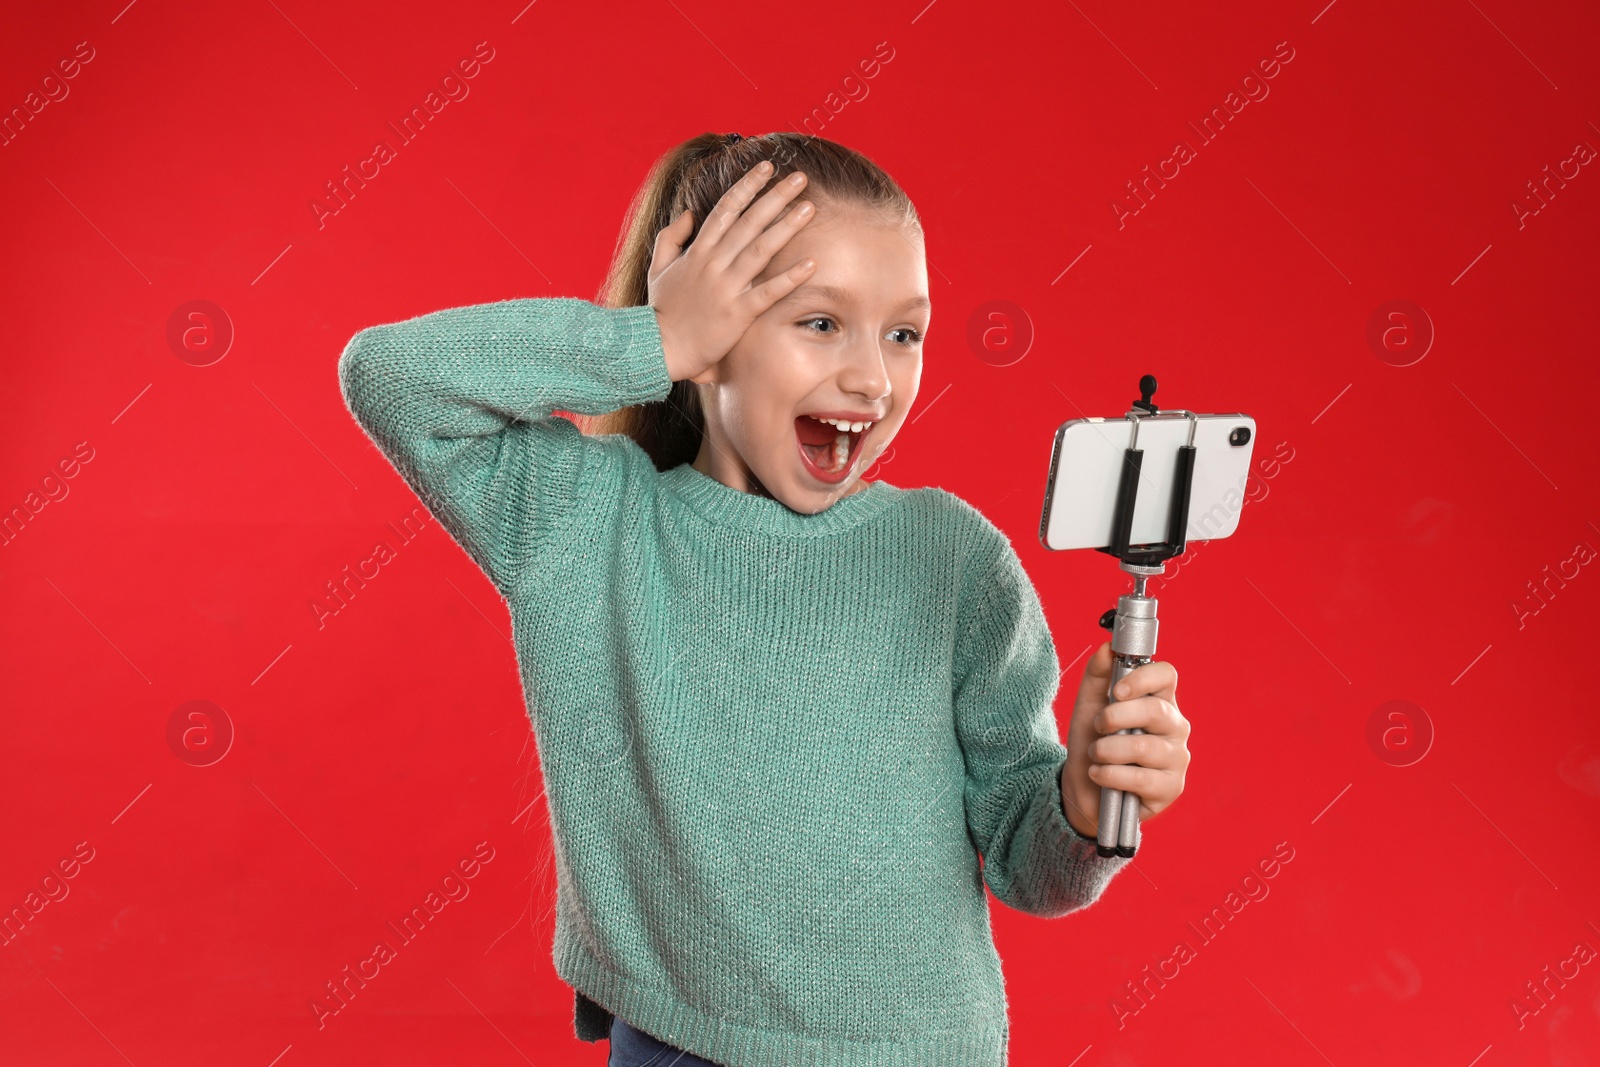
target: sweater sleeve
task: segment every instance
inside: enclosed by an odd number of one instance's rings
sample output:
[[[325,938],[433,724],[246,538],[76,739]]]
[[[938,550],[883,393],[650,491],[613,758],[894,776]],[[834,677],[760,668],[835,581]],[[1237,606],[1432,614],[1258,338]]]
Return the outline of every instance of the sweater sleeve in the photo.
[[[1079,833],[1065,818],[1059,778],[1068,751],[1061,743],[1053,709],[1061,671],[1038,595],[1010,544],[1006,543],[981,580],[976,607],[960,630],[956,644],[954,704],[957,734],[965,758],[965,803],[969,830],[983,858],[983,878],[998,900],[1015,909],[1046,918],[1060,917],[1093,904],[1130,858],[1098,856],[1094,839]]]
[[[506,596],[554,535],[583,489],[586,453],[598,446],[554,410],[594,415],[667,396],[671,386],[654,307],[605,308],[575,297],[517,299],[448,309],[361,330],[348,342],[337,363],[342,396],[357,422],[449,532]]]

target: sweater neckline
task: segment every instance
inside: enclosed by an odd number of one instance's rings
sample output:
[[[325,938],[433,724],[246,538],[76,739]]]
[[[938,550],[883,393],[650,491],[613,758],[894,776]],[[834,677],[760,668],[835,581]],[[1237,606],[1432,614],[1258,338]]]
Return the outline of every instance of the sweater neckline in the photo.
[[[693,510],[715,524],[780,536],[827,536],[855,527],[880,513],[898,490],[882,480],[866,482],[862,488],[838,500],[820,512],[808,514],[795,511],[779,500],[734,488],[698,470],[688,461],[661,473],[662,483]]]

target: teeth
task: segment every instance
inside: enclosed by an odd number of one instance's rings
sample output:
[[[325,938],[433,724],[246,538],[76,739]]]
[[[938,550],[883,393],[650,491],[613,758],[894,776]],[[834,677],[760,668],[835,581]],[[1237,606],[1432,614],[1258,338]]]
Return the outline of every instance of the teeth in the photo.
[[[849,432],[859,432],[873,424],[869,421],[851,422],[839,419],[825,418],[821,418],[817,420]]]
[[[851,451],[851,434],[857,434],[875,424],[871,421],[853,422],[837,419],[806,416],[835,427],[840,430],[834,441],[831,456],[825,452],[824,458],[817,461],[818,467],[830,473],[836,473],[843,470],[848,463]]]

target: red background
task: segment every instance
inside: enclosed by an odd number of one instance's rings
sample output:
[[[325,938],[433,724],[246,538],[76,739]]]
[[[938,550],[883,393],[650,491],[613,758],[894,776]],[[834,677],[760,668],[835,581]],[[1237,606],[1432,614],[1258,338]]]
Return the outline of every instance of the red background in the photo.
[[[1066,417],[1125,412],[1140,373],[1159,375],[1158,404],[1255,415],[1259,457],[1293,454],[1261,478],[1235,538],[1200,546],[1161,591],[1161,657],[1177,665],[1193,760],[1184,797],[1147,827],[1140,854],[1093,909],[1053,922],[994,907],[1013,1015],[1013,1063],[1600,1063],[1600,747],[1590,666],[1600,582],[1583,563],[1600,545],[1592,402],[1600,175],[1586,165],[1521,224],[1512,205],[1581,143],[1600,148],[1595,9],[1574,3],[1268,4],[807,4],[791,9],[691,0],[631,5],[157,4],[10,6],[0,23],[0,108],[16,108],[81,40],[95,55],[0,153],[6,203],[0,508],[20,507],[83,441],[93,455],[3,546],[0,907],[17,907],[80,841],[94,856],[0,953],[0,1059],[9,1064],[602,1064],[606,1046],[577,1043],[549,953],[555,881],[544,804],[502,601],[434,522],[320,629],[311,604],[418,503],[342,407],[334,362],[354,331],[439,308],[523,296],[595,296],[628,200],[657,154],[696,132],[804,129],[864,150],[904,184],[924,215],[934,308],[918,414],[880,474],[899,486],[940,485],[973,502],[1011,535],[1044,599],[1064,666],[1103,636],[1095,621],[1129,583],[1101,553],[1046,553],[1035,536],[1051,432]],[[470,889],[320,1031],[310,1002],[482,841],[495,851]],[[495,50],[469,89],[321,228],[309,204],[482,40]],[[195,367],[167,345],[168,317],[196,298],[218,304],[236,332],[225,359]],[[168,745],[168,720],[191,699],[218,704],[236,733],[220,762],[192,767]],[[1191,129],[1282,42],[1294,55],[1210,144]],[[1198,155],[1120,227],[1111,202],[1183,139]],[[1210,942],[1193,929],[1280,846],[1294,855]],[[967,326],[990,300],[1016,303],[1011,348],[972,349]],[[1182,939],[1195,955],[1141,1003],[1127,989]],[[1420,307],[1374,348],[1368,323],[1392,299]],[[869,81],[845,82],[882,42],[894,52]],[[1372,720],[1390,700],[1413,705],[1372,742]],[[1062,734],[1082,660],[1063,681]]]

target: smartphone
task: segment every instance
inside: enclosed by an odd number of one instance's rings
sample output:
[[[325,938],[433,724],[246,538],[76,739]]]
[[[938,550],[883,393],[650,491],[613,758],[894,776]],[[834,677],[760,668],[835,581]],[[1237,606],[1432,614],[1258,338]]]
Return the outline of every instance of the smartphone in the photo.
[[[1129,542],[1130,546],[1167,541],[1179,447],[1192,442],[1195,447],[1185,543],[1227,537],[1236,531],[1251,467],[1256,422],[1243,413],[1199,414],[1173,409],[1133,418],[1076,418],[1063,423],[1055,434],[1040,526],[1040,540],[1048,550],[1097,549],[1111,545],[1114,514],[1126,450],[1132,445],[1143,452]]]

